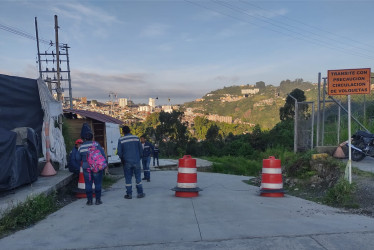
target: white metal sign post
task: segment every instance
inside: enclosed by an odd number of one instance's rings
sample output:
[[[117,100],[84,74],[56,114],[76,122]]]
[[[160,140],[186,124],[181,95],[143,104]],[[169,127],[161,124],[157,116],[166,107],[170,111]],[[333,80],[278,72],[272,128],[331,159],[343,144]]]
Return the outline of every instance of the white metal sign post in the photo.
[[[350,185],[352,182],[352,169],[351,136],[351,94],[370,94],[370,90],[371,68],[363,68],[361,69],[354,69],[332,70],[328,70],[328,95],[347,95],[348,101],[348,137],[349,153],[349,157],[347,165],[348,174],[348,178]]]
[[[352,182],[352,162],[351,141],[351,95],[348,95],[348,138],[349,152],[349,156],[347,165],[348,171],[348,178],[350,185]]]

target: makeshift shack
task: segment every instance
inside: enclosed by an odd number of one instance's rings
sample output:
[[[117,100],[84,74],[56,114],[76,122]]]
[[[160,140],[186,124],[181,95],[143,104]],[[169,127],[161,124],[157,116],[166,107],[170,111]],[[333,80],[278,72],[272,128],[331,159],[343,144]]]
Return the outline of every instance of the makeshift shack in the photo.
[[[50,134],[50,155],[52,160],[62,165],[66,165],[66,157],[65,146],[61,131],[54,126],[56,120],[59,114],[62,114],[62,104],[54,100],[44,82],[39,79],[33,79],[11,76],[0,74],[0,163],[0,190],[9,190],[25,184],[33,183],[37,178],[41,170],[38,166],[38,161],[39,157],[46,154],[46,148],[44,128],[48,123]]]
[[[123,121],[114,118],[107,115],[95,112],[85,110],[71,109],[63,109],[64,117],[67,118],[65,121],[67,123],[70,130],[70,135],[73,140],[80,138],[81,130],[83,123],[87,123],[91,128],[93,132],[94,136],[94,140],[98,142],[103,147],[108,158],[108,163],[111,164],[120,163],[120,159],[116,153],[118,144],[118,140],[120,137],[120,125],[123,124]]]

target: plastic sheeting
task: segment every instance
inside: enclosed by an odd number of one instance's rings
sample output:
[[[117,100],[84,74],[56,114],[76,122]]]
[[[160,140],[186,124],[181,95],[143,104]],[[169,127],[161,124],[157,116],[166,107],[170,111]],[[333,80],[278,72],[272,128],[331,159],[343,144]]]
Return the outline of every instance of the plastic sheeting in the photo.
[[[38,176],[38,140],[33,128],[18,128],[14,131],[10,131],[0,128],[0,152],[3,152],[0,156],[0,162],[2,163],[0,167],[0,191],[12,189],[36,181]]]
[[[16,151],[16,144],[17,134],[14,132],[6,130],[7,129],[0,128],[0,159],[1,165],[0,170],[0,190],[6,190],[10,188],[12,184],[13,180],[12,179],[12,172],[15,167],[16,163],[15,159],[9,156],[14,156]]]
[[[0,127],[9,130],[19,127],[29,127],[33,129],[41,140],[41,134],[43,123],[43,118],[44,114],[40,102],[37,80],[19,77],[9,76],[0,74]]]

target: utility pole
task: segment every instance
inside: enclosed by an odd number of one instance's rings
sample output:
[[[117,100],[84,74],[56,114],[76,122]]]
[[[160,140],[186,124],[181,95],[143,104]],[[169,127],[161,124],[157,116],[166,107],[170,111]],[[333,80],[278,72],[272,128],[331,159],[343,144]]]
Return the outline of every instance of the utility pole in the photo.
[[[58,25],[57,16],[55,16],[55,28],[56,44],[50,41],[50,47],[55,46],[56,52],[54,54],[54,50],[50,52],[46,51],[41,53],[40,51],[37,22],[37,17],[35,17],[35,25],[37,42],[39,74],[40,76],[47,84],[51,94],[53,94],[53,91],[56,91],[58,101],[62,101],[62,94],[65,89],[61,86],[61,82],[68,81],[69,85],[69,90],[70,108],[73,109],[72,102],[72,90],[71,85],[70,64],[68,50],[70,47],[66,44],[59,45],[58,32]],[[64,65],[65,69],[62,69],[62,64],[66,62],[66,66]],[[61,60],[61,56],[65,56],[67,57]],[[51,67],[48,66],[49,63],[53,63]],[[59,49],[66,51],[61,53]]]
[[[57,92],[57,100],[60,101],[61,101],[61,92],[60,75],[60,70],[59,53],[59,48],[58,31],[58,20],[57,15],[54,16],[55,24],[55,38],[56,52],[56,56],[57,74],[57,88],[56,86]]]
[[[64,44],[63,48],[64,48],[66,52],[67,62],[68,79],[69,83],[69,99],[70,109],[73,109],[72,100],[72,88],[71,83],[70,68],[69,59],[68,48],[71,48],[66,45],[68,44]]]
[[[39,40],[38,31],[37,21],[37,17],[35,17],[35,26],[36,34],[37,46],[38,58],[39,72],[39,76],[42,80],[41,64],[40,57]]]
[[[57,69],[57,88],[56,86],[57,94],[57,99],[60,103],[61,101],[61,95],[60,76],[60,69],[59,54],[59,50],[58,31],[58,22],[57,15],[54,16],[55,24],[55,35],[56,53],[56,57],[57,63],[56,61]],[[60,130],[62,131],[62,119],[61,114],[58,118],[58,122]]]
[[[113,109],[113,97],[117,98],[117,93],[115,93],[111,91],[110,93],[109,91],[110,102],[111,100],[111,106],[110,113],[113,117],[114,114]]]

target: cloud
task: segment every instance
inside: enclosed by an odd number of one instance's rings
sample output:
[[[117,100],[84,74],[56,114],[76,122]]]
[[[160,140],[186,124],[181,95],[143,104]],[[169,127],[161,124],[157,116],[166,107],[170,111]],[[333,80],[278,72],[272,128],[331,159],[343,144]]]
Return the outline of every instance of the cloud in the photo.
[[[153,23],[144,28],[141,32],[140,35],[144,37],[148,37],[152,38],[153,37],[157,37],[165,35],[170,27],[171,26],[159,23]]]
[[[83,5],[79,3],[63,2],[64,3],[59,3],[59,7],[53,7],[53,9],[57,12],[67,16],[68,17],[78,20],[94,20],[98,22],[103,23],[108,25],[113,23],[120,22],[117,18],[117,17],[107,13],[99,9],[97,9]]]

